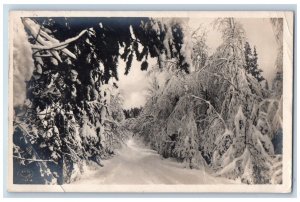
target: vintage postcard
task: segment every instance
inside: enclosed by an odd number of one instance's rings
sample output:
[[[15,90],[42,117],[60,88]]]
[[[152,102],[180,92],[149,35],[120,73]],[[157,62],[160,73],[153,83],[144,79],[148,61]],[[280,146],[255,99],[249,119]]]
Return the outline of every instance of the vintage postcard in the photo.
[[[288,193],[292,188],[292,155],[293,43],[294,17],[292,12],[199,12],[172,12],[44,11],[11,11],[9,26],[10,52],[9,87],[9,166],[8,187],[11,192],[262,192]]]

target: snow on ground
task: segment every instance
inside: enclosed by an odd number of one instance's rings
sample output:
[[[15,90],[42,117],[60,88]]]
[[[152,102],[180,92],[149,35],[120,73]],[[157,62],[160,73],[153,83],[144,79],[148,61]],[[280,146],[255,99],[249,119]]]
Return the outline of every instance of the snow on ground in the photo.
[[[79,180],[72,183],[73,184],[224,184],[235,183],[234,181],[223,178],[215,177],[208,174],[203,170],[199,170],[184,168],[184,165],[177,162],[171,159],[163,159],[156,151],[149,149],[135,139],[132,138],[127,141],[127,144],[122,147],[112,159],[104,161],[104,167],[99,167],[99,169],[93,170],[89,170],[83,174]]]

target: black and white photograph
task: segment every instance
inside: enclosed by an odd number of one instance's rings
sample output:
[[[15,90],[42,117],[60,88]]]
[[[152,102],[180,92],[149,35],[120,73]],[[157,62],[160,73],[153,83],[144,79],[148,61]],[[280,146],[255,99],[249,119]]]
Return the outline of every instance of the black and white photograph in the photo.
[[[170,12],[166,11],[146,12],[16,11],[10,13],[9,41],[10,45],[9,93],[9,190],[27,192],[37,191],[52,192],[290,192],[292,181],[292,139],[293,33],[293,12],[242,12]]]

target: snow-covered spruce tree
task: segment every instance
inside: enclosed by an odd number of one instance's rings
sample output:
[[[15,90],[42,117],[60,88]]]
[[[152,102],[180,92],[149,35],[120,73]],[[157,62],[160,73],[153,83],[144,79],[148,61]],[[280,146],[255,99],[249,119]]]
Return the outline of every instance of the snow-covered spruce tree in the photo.
[[[282,85],[283,87],[282,72],[283,67],[282,58],[282,46],[283,42],[282,41],[283,23],[282,19],[278,18],[272,18],[270,21],[272,25],[275,35],[278,46],[277,57],[274,65],[275,65],[277,71],[275,77],[272,82],[272,86],[269,90],[268,96],[265,96],[265,98],[256,108],[256,113],[255,117],[256,123],[256,127],[259,131],[259,132],[265,136],[267,136],[271,139],[274,150],[274,155],[271,155],[272,159],[272,163],[270,177],[270,182],[278,184],[278,183],[282,183],[282,146],[283,148],[282,141],[283,137],[282,128],[282,121],[283,117],[282,110]]]
[[[258,68],[258,56],[255,45],[254,47],[253,56],[253,65],[254,69],[252,75],[260,82],[264,80],[265,80],[263,76],[262,77],[261,72],[263,72],[262,70]]]
[[[245,56],[245,64],[244,66],[247,72],[248,73],[250,74],[260,82],[264,80],[265,80],[261,74],[262,70],[258,68],[258,62],[257,64],[258,59],[258,55],[257,54],[255,46],[252,54],[252,51],[250,45],[248,42],[245,42],[244,50]]]
[[[61,184],[71,182],[78,172],[82,172],[84,163],[93,161],[102,166],[101,160],[108,157],[114,153],[114,148],[118,146],[124,135],[120,122],[123,118],[118,95],[113,93],[114,89],[117,85],[118,75],[118,61],[122,58],[126,63],[125,74],[129,73],[134,56],[138,61],[142,61],[141,69],[146,71],[148,66],[147,61],[148,57],[156,57],[160,65],[162,57],[168,59],[176,58],[179,69],[188,72],[188,66],[182,51],[183,38],[181,26],[173,20],[169,20],[167,25],[154,19],[142,18],[38,18],[21,18],[33,51],[34,69],[33,74],[26,86],[27,100],[25,107],[15,108],[14,133],[14,183],[56,183]]]
[[[235,179],[239,178],[246,183],[271,183],[273,158],[274,151],[270,136],[266,133],[262,133],[258,128],[259,112],[259,107],[265,98],[264,90],[256,78],[246,72],[244,68],[245,60],[243,49],[244,39],[244,32],[240,24],[231,18],[227,18],[218,20],[219,28],[223,35],[223,43],[219,48],[212,58],[214,64],[220,59],[225,61],[220,66],[218,70],[222,76],[221,77],[226,80],[226,87],[216,88],[217,90],[222,89],[221,94],[225,95],[222,102],[218,102],[222,106],[216,106],[216,109],[221,109],[219,112],[225,122],[224,126],[215,139],[215,146],[212,156],[212,168],[220,175]]]

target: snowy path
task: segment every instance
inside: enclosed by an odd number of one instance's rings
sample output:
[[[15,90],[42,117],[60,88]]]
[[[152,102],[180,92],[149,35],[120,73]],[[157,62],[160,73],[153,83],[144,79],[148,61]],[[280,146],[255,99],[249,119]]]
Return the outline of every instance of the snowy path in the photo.
[[[183,164],[178,163],[169,159],[163,159],[156,151],[149,149],[142,145],[137,143],[136,139],[129,139],[124,147],[118,151],[117,155],[111,159],[104,162],[104,167],[94,170],[89,171],[81,177],[81,179],[72,184],[222,184],[235,183],[227,179],[213,177],[203,171],[184,168]]]

